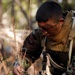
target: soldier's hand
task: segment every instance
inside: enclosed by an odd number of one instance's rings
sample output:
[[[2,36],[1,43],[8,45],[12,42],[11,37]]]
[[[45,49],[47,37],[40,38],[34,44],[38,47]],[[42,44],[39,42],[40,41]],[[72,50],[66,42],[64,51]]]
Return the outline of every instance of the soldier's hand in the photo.
[[[18,63],[16,64],[14,64],[13,71],[14,75],[23,75],[24,70],[20,64]]]

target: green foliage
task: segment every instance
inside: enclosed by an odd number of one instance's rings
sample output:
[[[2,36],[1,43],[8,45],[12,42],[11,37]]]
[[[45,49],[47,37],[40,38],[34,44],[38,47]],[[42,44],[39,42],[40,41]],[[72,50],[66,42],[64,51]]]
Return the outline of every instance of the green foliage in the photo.
[[[25,71],[26,70],[30,67],[30,62],[29,64],[28,60],[24,60],[23,62],[22,60],[22,63],[24,67]]]
[[[10,9],[7,7],[9,7],[11,0],[2,0],[2,7],[4,12],[8,10],[6,9]]]

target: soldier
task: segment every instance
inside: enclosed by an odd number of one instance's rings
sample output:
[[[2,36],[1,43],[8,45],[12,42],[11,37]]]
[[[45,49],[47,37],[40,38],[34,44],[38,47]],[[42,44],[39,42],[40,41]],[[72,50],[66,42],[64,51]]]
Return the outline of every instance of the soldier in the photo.
[[[33,31],[25,40],[22,48],[22,54],[23,56],[26,51],[26,55],[25,57],[30,60],[34,63],[36,59],[38,59],[44,47],[45,47],[46,54],[47,52],[50,56],[50,60],[51,62],[50,65],[51,63],[50,71],[52,74],[53,75],[62,75],[62,73],[66,72],[67,68],[68,58],[69,60],[68,56],[69,50],[69,33],[71,32],[72,26],[72,12],[68,12],[65,19],[64,17],[63,19],[63,14],[61,6],[57,3],[52,1],[47,1],[45,2],[41,5],[37,11],[36,15],[36,19],[38,26],[39,27],[34,30]],[[21,75],[22,73],[22,69],[21,71],[20,64],[19,66],[15,66],[14,71],[14,72],[16,75],[20,74]],[[75,48],[75,46],[73,46],[73,51]]]

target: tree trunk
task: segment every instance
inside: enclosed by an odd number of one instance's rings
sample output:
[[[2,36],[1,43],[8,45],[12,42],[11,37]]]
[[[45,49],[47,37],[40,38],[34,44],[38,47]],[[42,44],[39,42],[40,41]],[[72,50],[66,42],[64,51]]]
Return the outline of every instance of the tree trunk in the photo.
[[[2,24],[2,0],[0,0],[0,27]]]

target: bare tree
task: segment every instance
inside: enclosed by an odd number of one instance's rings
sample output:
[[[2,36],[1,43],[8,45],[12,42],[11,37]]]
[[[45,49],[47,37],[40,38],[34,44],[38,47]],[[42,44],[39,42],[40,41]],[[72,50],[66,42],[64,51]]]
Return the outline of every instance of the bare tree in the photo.
[[[24,15],[28,23],[28,28],[27,26],[28,30],[30,26],[29,23],[30,25],[29,20],[29,16],[27,15],[30,15],[26,13],[26,10],[24,10],[19,0],[15,0],[15,1],[19,7],[21,11]],[[30,4],[30,0],[27,1],[29,6],[28,5],[28,9],[29,11]]]
[[[0,25],[2,25],[2,22],[1,24],[2,20],[2,0],[0,0]]]
[[[70,10],[68,11],[73,10],[72,4],[70,4],[69,5],[68,0],[63,0],[63,9],[64,11],[68,10]]]

